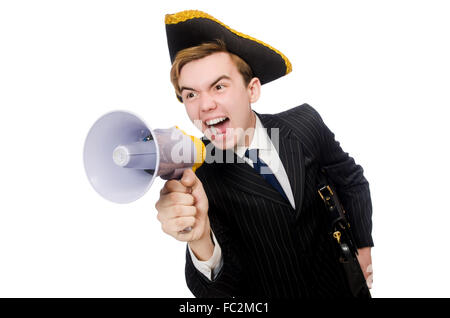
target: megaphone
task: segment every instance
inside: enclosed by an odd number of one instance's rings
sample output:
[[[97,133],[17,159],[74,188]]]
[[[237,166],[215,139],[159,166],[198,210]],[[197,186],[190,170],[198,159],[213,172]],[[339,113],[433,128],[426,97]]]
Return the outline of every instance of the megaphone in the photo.
[[[168,129],[157,129],[153,130],[139,117],[127,111],[115,111],[106,114],[99,118],[92,126],[85,140],[83,157],[85,170],[91,185],[105,199],[118,203],[130,203],[142,197],[150,188],[155,178],[159,176],[164,179],[179,179],[186,168],[194,171],[204,162],[206,154],[205,147],[201,140],[193,136],[188,135],[176,126]]]

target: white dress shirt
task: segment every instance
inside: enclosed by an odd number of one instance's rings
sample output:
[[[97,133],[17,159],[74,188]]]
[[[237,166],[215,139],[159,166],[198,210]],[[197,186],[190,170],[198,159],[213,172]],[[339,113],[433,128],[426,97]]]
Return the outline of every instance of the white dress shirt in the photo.
[[[294,198],[287,174],[276,150],[260,120],[255,113],[256,118],[255,131],[250,145],[248,149],[259,149],[259,158],[266,163],[277,179],[285,193],[292,207],[295,209],[295,205]],[[199,261],[194,254],[188,245],[192,261],[197,270],[198,270],[209,279],[212,280],[222,267],[223,261],[220,247],[213,232],[214,249],[213,254],[209,260],[205,261]],[[235,151],[236,155],[242,158],[253,168],[253,163],[249,158],[244,157],[247,147],[237,147]]]

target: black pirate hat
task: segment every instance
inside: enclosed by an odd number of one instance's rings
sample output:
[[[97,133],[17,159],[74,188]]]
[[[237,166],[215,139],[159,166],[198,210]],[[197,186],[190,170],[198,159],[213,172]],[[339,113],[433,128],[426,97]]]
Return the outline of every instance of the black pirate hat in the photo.
[[[271,46],[261,41],[232,29],[218,20],[204,12],[196,10],[187,10],[172,14],[165,15],[166,32],[171,62],[173,62],[178,52],[184,49],[219,39],[223,41],[230,52],[235,54],[242,58],[251,68],[254,76],[260,79],[261,84],[267,83],[283,76],[291,72],[292,68],[291,63],[284,54]]]

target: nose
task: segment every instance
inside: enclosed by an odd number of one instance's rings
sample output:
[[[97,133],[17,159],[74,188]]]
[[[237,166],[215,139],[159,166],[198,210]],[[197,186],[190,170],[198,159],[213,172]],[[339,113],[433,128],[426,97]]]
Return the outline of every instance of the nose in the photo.
[[[216,108],[217,107],[216,102],[213,97],[209,94],[208,93],[204,93],[200,95],[200,107],[201,111],[206,112],[207,112]]]

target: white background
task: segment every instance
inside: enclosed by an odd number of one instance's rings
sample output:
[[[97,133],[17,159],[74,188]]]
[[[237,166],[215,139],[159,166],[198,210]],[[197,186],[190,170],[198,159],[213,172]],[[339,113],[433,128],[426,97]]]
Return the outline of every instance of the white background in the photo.
[[[99,197],[86,179],[82,159],[83,143],[89,128],[99,116],[111,110],[126,109],[138,114],[154,128],[167,128],[177,124],[191,134],[201,135],[188,120],[183,107],[175,98],[169,79],[170,63],[165,34],[164,15],[187,9],[201,9],[235,29],[272,45],[288,56],[293,65],[293,73],[263,87],[263,95],[253,108],[260,113],[276,113],[306,102],[318,110],[345,150],[361,164],[370,183],[373,202],[373,235],[374,297],[448,297],[450,257],[448,250],[450,221],[448,198],[448,117],[450,78],[449,4],[445,1],[277,1],[4,1],[0,2],[0,205],[0,297],[192,297],[184,279],[185,245],[162,233],[154,207],[164,181],[158,179],[147,195],[132,204],[116,205]]]

